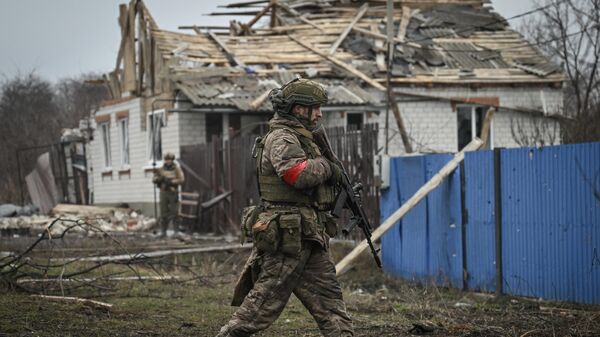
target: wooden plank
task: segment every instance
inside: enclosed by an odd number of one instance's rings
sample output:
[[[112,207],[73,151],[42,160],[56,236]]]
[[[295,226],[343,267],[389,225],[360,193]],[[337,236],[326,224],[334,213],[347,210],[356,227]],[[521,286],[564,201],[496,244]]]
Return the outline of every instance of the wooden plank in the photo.
[[[385,60],[384,48],[384,44],[382,40],[380,39],[375,39],[374,44],[375,42],[375,48],[377,49],[376,58],[376,64],[379,71],[383,72],[387,70],[387,66]],[[376,23],[372,23],[370,27],[371,31],[371,32],[376,33],[378,32],[378,24]]]
[[[399,25],[399,29],[396,38],[402,42],[404,42],[408,25],[410,21],[411,15],[411,11],[410,7],[406,6],[402,6],[402,17]]]
[[[364,15],[368,9],[369,7],[368,3],[364,3],[360,8],[357,14],[350,24],[346,27],[342,33],[338,38],[332,45],[329,51],[329,56],[333,56],[339,46],[344,40],[352,29],[352,28]]]
[[[125,36],[125,40],[123,56],[123,71],[122,90],[128,92],[136,92],[137,88],[136,67],[135,34],[136,1],[131,1],[126,13],[123,14],[128,17],[124,21],[125,25],[124,30]]]
[[[482,147],[485,147],[487,143],[489,137],[489,133],[493,116],[496,110],[496,108],[494,107],[490,107],[486,113],[484,121],[482,126],[481,131],[479,136],[483,143]]]
[[[475,138],[457,154],[409,199],[377,228],[373,232],[371,238],[373,242],[377,241],[391,228],[424,198],[432,191],[441,184],[444,179],[449,176],[464,158],[465,152],[479,150],[483,143],[481,139]],[[348,270],[355,259],[369,247],[367,241],[363,240],[347,255],[336,265],[336,272],[339,276]]]
[[[279,2],[278,3],[278,7],[282,8],[283,9],[291,15],[298,18],[299,19],[303,22],[321,31],[322,31],[322,29],[314,23],[311,21],[303,17],[300,13],[295,10],[291,8],[286,4]]]
[[[250,103],[250,105],[252,109],[256,109],[261,105],[264,103],[264,102],[268,97],[271,90],[266,90],[266,91]]]
[[[266,6],[253,18],[245,25],[244,29],[248,32],[249,32],[251,27],[266,13],[273,7],[273,3],[271,3]]]
[[[291,39],[295,41],[299,44],[319,55],[334,64],[345,70],[352,75],[358,77],[370,85],[379,90],[384,91],[386,90],[386,88],[366,75],[355,68],[343,62],[336,58],[318,50],[306,43],[291,35],[288,35]]]
[[[229,61],[232,66],[236,66],[238,65],[242,67],[246,66],[243,62],[239,61],[227,46],[211,31],[209,31],[208,34],[226,54]]]
[[[385,35],[367,30],[359,27],[354,26],[352,29],[363,34],[377,39],[381,39],[385,41],[387,41],[387,37]],[[410,42],[404,42],[398,39],[399,38],[394,38],[394,42],[406,45],[417,48],[423,48],[422,46],[416,43]]]

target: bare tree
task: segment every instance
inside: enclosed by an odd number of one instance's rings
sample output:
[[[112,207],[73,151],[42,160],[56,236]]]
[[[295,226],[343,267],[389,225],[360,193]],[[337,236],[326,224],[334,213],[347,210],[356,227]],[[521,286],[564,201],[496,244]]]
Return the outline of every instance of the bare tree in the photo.
[[[38,155],[48,150],[47,148],[29,151],[20,151],[20,163],[17,165],[17,151],[33,147],[55,144],[59,142],[62,129],[77,127],[81,119],[87,117],[107,96],[107,91],[104,85],[95,84],[89,80],[94,78],[93,74],[83,75],[79,77],[64,79],[54,84],[32,73],[24,75],[20,74],[12,78],[0,82],[0,121],[0,140],[2,147],[0,154],[0,178],[4,186],[0,191],[0,202],[20,202],[20,185],[18,173],[18,165],[22,174],[32,170]]]
[[[63,127],[76,127],[79,120],[83,119],[89,116],[91,111],[96,110],[104,99],[108,99],[108,92],[106,87],[103,83],[99,84],[94,80],[101,77],[90,72],[90,74],[84,74],[75,78],[67,78],[59,80],[55,86],[56,90],[56,100],[60,113],[65,120]]]
[[[545,8],[539,14],[526,22],[522,28],[526,36],[534,42],[546,56],[555,62],[562,65],[567,78],[567,82],[564,108],[565,114],[572,120],[564,122],[561,129],[564,142],[600,141],[600,27],[600,0],[544,0],[536,2],[539,6]]]
[[[54,100],[54,91],[51,83],[29,72],[26,76],[20,74],[13,78],[0,83],[0,127],[0,140],[2,144],[2,150],[0,154],[0,180],[5,183],[6,188],[0,189],[0,202],[18,202],[19,193],[17,167],[17,150],[34,146],[56,142],[60,134],[61,119],[59,117],[57,107]],[[32,169],[36,158],[27,158],[22,168],[25,172]]]

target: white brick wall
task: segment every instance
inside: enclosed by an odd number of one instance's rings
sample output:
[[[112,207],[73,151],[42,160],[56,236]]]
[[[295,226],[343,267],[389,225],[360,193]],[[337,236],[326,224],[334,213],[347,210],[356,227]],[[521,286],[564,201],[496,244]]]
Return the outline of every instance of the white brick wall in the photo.
[[[133,203],[153,202],[153,190],[151,164],[148,152],[148,137],[147,130],[141,130],[141,119],[142,99],[137,98],[120,104],[104,107],[97,112],[96,116],[109,115],[111,120],[110,129],[111,141],[112,169],[108,171],[111,175],[103,176],[102,138],[97,127],[94,133],[94,139],[89,145],[91,167],[90,182],[94,195],[94,203],[101,204],[113,204],[122,202]],[[130,157],[129,174],[119,174],[121,160],[120,155],[120,139],[115,112],[129,110],[129,143]],[[162,147],[163,153],[172,152],[179,157],[179,120],[180,114],[171,113],[166,116],[167,124],[162,130]]]
[[[456,152],[458,147],[457,124],[457,117],[450,102],[436,101],[398,103],[407,130],[412,140],[414,150],[421,152]],[[478,89],[460,88],[402,88],[397,91],[443,97],[498,97],[500,106],[519,108],[518,107],[533,109],[543,111],[541,90],[545,101],[546,111],[550,114],[559,113],[562,109],[562,101],[563,95],[561,89],[530,87],[482,88]],[[533,133],[536,125],[549,123],[549,127],[542,127],[550,134],[558,134],[555,122],[545,119],[532,117],[526,113],[520,113],[501,111],[496,114],[492,123],[493,146],[498,147],[515,147],[520,145],[513,139],[510,125],[518,119],[526,132]],[[401,155],[404,150],[392,110],[389,114],[390,138],[389,155]],[[385,141],[385,109],[373,120],[380,125],[379,145],[384,147]],[[552,137],[546,134],[544,143],[549,144]],[[399,95],[398,100],[405,99],[410,100],[415,98]],[[559,142],[555,136],[554,143]]]

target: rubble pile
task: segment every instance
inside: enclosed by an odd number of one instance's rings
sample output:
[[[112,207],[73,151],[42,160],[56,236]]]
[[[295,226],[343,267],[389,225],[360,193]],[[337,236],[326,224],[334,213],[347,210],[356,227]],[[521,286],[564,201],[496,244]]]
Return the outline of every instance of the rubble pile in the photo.
[[[90,226],[76,226],[69,230],[70,233],[75,233],[93,235],[96,233],[109,232],[141,232],[148,231],[153,228],[156,223],[154,218],[144,216],[141,212],[128,208],[103,207],[79,205],[59,204],[51,210],[50,215],[41,215],[37,214],[25,215],[13,212],[14,216],[6,217],[0,217],[0,236],[17,235],[36,235],[47,230],[48,226],[56,219],[60,219],[50,230],[50,235],[60,235],[68,228],[73,226],[77,222],[81,224],[87,224]]]

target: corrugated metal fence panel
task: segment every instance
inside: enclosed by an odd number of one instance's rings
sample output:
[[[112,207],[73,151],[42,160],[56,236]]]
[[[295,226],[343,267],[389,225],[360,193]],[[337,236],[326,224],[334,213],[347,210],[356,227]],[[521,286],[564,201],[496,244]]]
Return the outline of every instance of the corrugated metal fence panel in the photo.
[[[429,277],[427,268],[428,262],[427,208],[425,199],[413,208],[395,227],[388,231],[386,241],[390,245],[387,253],[383,254],[386,271],[410,280],[426,281]],[[424,168],[424,157],[409,157],[393,158],[394,167],[392,184],[397,184],[397,194],[399,198],[395,200],[387,199],[390,203],[385,208],[394,211],[407,200],[425,183]]]
[[[460,170],[455,170],[453,174],[427,196],[427,206],[429,262],[429,275],[435,278],[437,284],[458,287],[462,287],[463,272],[462,255],[461,212],[460,189]],[[432,178],[453,156],[449,155],[434,155],[425,157],[425,165],[426,181]]]
[[[465,205],[467,216],[465,227],[466,255],[467,285],[468,289],[482,291],[495,291],[495,242],[494,197],[493,151],[481,151],[466,154],[464,163],[465,177]]]
[[[503,292],[510,294],[595,304],[600,304],[600,143],[594,143],[532,149],[501,150]],[[492,150],[466,154],[463,173],[458,170],[404,217],[399,224],[386,233],[382,239],[384,269],[389,273],[411,280],[426,281],[434,278],[438,283],[462,287],[460,172],[465,174],[465,248],[467,277],[467,287],[472,290],[495,292],[496,263],[495,254],[494,163]],[[382,193],[382,221],[405,202],[451,158],[446,155],[394,158],[391,162],[391,188]]]
[[[514,149],[502,151],[502,184],[503,270],[505,292],[512,294],[586,303],[600,303],[600,143],[553,146],[540,149]]]
[[[417,205],[394,227],[382,237],[382,258],[385,271],[411,280],[424,281],[434,280],[439,285],[451,285],[457,287],[462,286],[462,270],[460,196],[460,174],[455,174]],[[382,222],[405,202],[452,157],[448,155],[395,158],[391,160],[391,188],[382,192],[381,205]]]
[[[400,266],[402,265],[401,261],[400,246],[401,248],[400,225],[398,221],[394,226],[383,235],[381,239],[381,257],[384,270],[388,273],[398,276],[403,276]],[[390,187],[381,191],[380,214],[382,222],[397,210],[400,200],[399,181],[400,171],[398,167],[400,165],[400,161],[398,158],[390,160]]]

